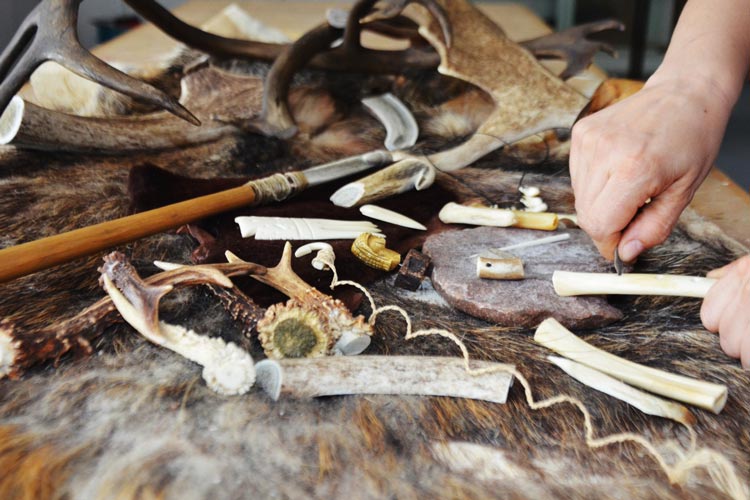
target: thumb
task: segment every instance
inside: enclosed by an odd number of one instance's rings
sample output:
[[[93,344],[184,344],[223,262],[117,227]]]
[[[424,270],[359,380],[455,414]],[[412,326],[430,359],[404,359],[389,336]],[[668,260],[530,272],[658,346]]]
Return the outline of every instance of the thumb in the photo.
[[[620,257],[626,262],[630,262],[636,259],[640,253],[665,241],[669,236],[683,210],[687,204],[684,197],[673,192],[669,189],[645,205],[625,230],[618,247]]]

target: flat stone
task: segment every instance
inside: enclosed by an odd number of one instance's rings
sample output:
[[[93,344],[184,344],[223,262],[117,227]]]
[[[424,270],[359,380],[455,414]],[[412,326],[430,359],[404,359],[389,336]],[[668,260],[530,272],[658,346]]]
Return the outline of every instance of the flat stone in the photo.
[[[610,305],[603,297],[560,297],[554,291],[550,276],[556,270],[587,272],[612,272],[612,264],[602,258],[588,236],[581,230],[569,230],[570,240],[509,251],[524,260],[526,278],[522,280],[490,280],[477,278],[476,255],[492,255],[487,250],[550,236],[551,232],[509,228],[480,227],[444,232],[430,236],[423,245],[423,251],[432,259],[433,269],[431,277],[433,285],[450,305],[470,315],[505,326],[535,327],[548,317],[553,317],[569,328],[591,328],[606,325],[622,318],[622,311]]]

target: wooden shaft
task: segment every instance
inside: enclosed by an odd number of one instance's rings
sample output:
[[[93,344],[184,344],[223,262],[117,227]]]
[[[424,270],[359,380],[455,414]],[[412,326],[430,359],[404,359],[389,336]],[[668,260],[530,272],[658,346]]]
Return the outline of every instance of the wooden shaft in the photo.
[[[189,223],[211,215],[253,204],[256,196],[253,188],[247,184],[239,187],[185,201],[148,211],[86,227],[0,250],[0,283],[9,281],[13,279],[113,247]]]

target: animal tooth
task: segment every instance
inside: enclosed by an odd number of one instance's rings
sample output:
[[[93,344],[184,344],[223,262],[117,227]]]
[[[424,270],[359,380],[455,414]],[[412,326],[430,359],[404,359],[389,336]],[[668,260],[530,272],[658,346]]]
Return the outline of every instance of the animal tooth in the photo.
[[[409,228],[421,230],[426,230],[427,228],[422,224],[413,219],[399,213],[374,205],[368,204],[360,207],[360,211],[363,215],[380,221],[387,222],[397,225]]]

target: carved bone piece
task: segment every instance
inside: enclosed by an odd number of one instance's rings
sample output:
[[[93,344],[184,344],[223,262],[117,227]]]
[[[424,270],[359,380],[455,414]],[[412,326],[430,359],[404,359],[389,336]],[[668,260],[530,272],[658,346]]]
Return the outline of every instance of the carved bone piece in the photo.
[[[480,400],[504,404],[513,381],[512,365],[482,361],[472,361],[472,368],[486,372],[475,376],[466,370],[464,359],[459,358],[416,356],[358,356],[353,357],[334,357],[293,360],[287,359],[278,361],[284,371],[281,379],[266,371],[265,360],[257,363],[257,382],[272,399],[276,400],[283,395],[298,398],[360,394],[388,394],[455,397]]]
[[[351,251],[357,258],[368,266],[377,269],[389,272],[396,268],[400,262],[400,254],[387,248],[385,238],[369,233],[363,233],[356,238],[351,247]]]
[[[728,391],[726,386],[698,380],[644,366],[624,359],[590,345],[575,335],[554,319],[550,318],[541,323],[533,336],[535,341],[563,356],[605,373],[625,382],[648,391],[709,410],[716,414],[720,413],[726,403]]]
[[[370,232],[382,236],[378,227],[369,221],[358,221],[323,219],[279,217],[245,216],[235,217],[235,221],[239,226],[242,238],[254,237],[258,240],[315,240],[338,239],[354,239],[364,232]]]

